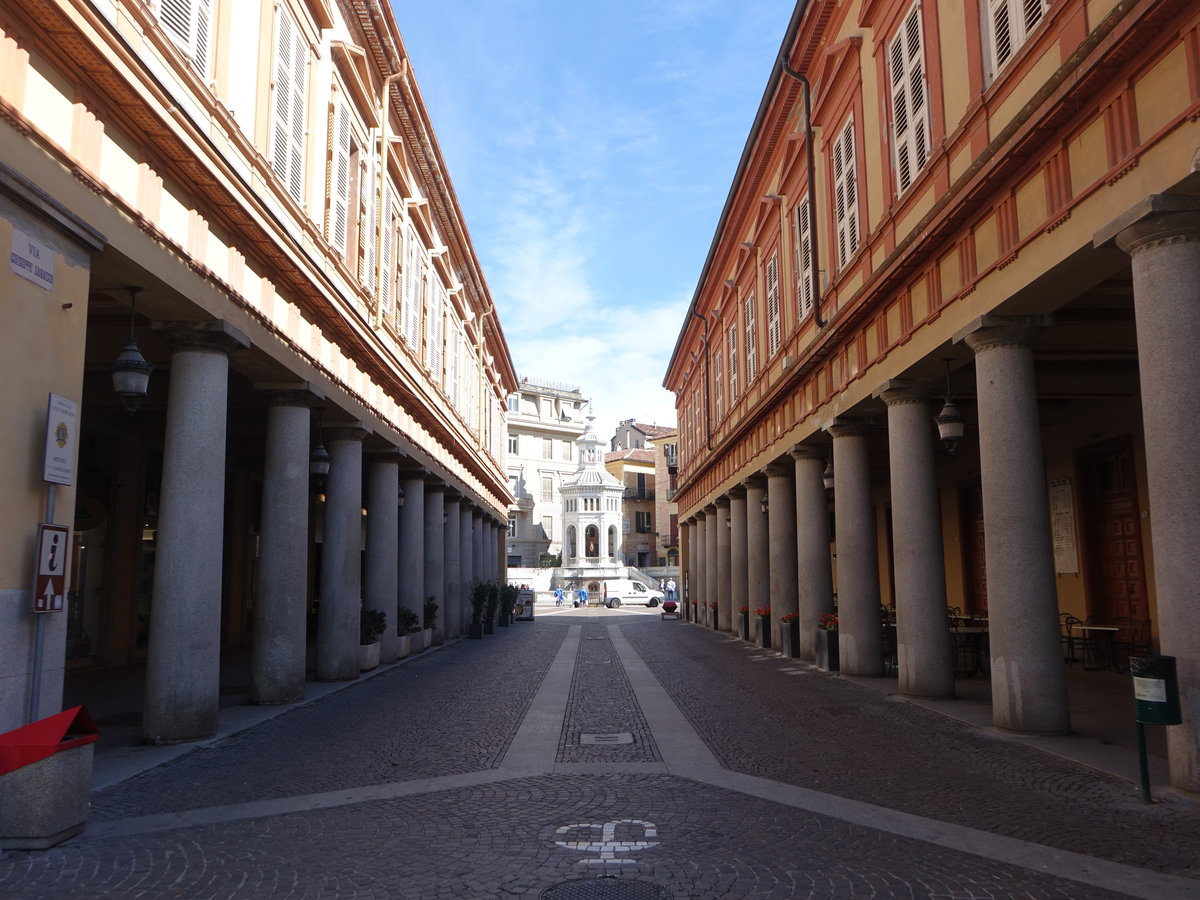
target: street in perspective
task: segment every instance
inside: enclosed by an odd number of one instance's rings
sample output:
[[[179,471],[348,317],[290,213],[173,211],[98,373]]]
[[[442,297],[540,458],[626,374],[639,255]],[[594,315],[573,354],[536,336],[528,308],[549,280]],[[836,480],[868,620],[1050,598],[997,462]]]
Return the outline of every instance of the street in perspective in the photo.
[[[0,896],[8,900],[145,897],[230,898],[755,897],[1188,898],[1200,892],[1200,809],[1171,793],[1144,805],[1133,781],[1069,757],[1088,753],[1089,739],[1057,752],[895,695],[894,680],[844,678],[720,632],[670,617],[659,607],[577,607],[545,597],[531,618],[496,627],[481,640],[458,639],[380,669],[324,698],[270,712],[257,724],[188,748],[152,747],[112,737],[97,750],[92,804],[83,834],[46,851],[8,851],[0,861]],[[246,685],[228,684],[222,691],[241,704]]]

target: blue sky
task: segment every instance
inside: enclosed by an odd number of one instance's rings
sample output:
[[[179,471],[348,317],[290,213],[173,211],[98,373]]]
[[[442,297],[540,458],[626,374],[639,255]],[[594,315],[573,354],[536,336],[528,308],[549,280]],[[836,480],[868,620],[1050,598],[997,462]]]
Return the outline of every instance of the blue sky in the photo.
[[[398,23],[519,375],[577,386],[592,400],[598,434],[607,440],[620,419],[675,425],[673,395],[660,387],[745,142],[794,6],[789,0],[448,0],[420,4],[393,1]]]

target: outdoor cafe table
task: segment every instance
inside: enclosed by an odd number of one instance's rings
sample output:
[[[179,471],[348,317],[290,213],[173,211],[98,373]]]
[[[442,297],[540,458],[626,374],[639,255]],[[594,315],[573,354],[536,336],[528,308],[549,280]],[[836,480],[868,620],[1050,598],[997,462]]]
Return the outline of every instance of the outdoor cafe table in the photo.
[[[1095,632],[1095,640],[1085,645],[1084,670],[1115,669],[1115,639],[1119,628],[1115,626],[1088,626],[1075,626],[1074,630],[1082,632]],[[1088,666],[1088,656],[1091,656],[1093,664]]]

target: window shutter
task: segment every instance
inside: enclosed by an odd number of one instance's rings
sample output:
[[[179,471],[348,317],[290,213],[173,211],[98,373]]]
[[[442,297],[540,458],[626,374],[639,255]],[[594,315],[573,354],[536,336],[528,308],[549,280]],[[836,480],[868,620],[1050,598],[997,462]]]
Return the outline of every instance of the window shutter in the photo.
[[[850,118],[834,143],[835,207],[837,230],[838,267],[844,267],[856,252],[858,245],[857,189],[854,150],[853,118]]]
[[[928,124],[928,108],[923,67],[923,40],[919,4],[914,4],[910,9],[889,49],[893,119],[893,143],[898,192],[902,193],[911,185],[917,173],[928,161],[929,153]]]
[[[755,295],[751,294],[744,300],[745,342],[746,364],[747,385],[753,382],[757,374],[757,347],[756,324]]]
[[[766,268],[766,280],[768,323],[768,357],[773,356],[779,348],[781,340],[781,329],[778,272],[778,253],[774,252],[768,262]]]
[[[724,415],[723,402],[723,386],[722,355],[718,347],[717,352],[713,355],[712,364],[714,395],[714,415],[717,422],[721,421]]]
[[[813,306],[813,273],[811,219],[809,202],[806,198],[797,208],[796,217],[796,269],[798,280],[797,287],[798,313],[801,320],[811,314]]]
[[[200,74],[208,75],[211,10],[211,0],[161,0],[158,6],[158,15],[163,28]]]
[[[275,173],[283,182],[288,193],[300,203],[303,199],[303,175],[306,104],[307,54],[302,37],[290,14],[281,8],[278,18],[272,140],[272,162]]]
[[[728,368],[729,390],[729,403],[731,410],[738,397],[738,373],[737,330],[736,325],[730,325],[727,334],[727,344],[729,363]]]
[[[345,102],[338,100],[335,104],[332,141],[333,145],[333,183],[331,187],[330,232],[330,242],[345,256],[348,231],[351,150],[350,139],[350,118],[349,107]]]
[[[394,227],[393,218],[394,201],[390,191],[385,184],[383,196],[381,247],[381,263],[382,275],[379,292],[381,320],[392,325],[393,248]]]
[[[358,230],[359,240],[359,281],[366,289],[369,295],[374,295],[376,272],[377,248],[377,219],[375,167],[373,154],[367,153],[363,162],[360,166],[359,181],[359,204],[361,217]]]

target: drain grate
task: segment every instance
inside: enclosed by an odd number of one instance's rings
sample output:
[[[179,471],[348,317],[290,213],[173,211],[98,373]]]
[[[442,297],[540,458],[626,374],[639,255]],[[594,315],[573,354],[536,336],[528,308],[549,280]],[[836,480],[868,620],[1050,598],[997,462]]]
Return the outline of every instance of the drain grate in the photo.
[[[540,900],[670,900],[672,893],[662,886],[647,882],[627,880],[612,876],[601,876],[594,879],[579,879],[560,883],[545,889],[539,895]]]
[[[617,733],[581,733],[579,742],[583,745],[621,745],[632,744],[634,740],[632,732],[621,732]]]

